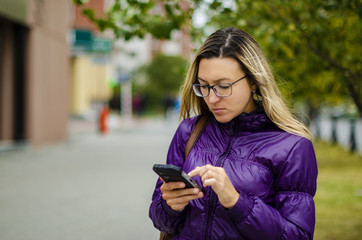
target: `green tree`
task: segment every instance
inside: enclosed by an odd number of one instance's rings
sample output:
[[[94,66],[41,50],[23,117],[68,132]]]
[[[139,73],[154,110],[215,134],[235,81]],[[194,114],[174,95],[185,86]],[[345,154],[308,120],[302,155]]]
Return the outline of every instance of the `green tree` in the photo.
[[[143,67],[135,77],[134,80],[134,95],[140,95],[144,96],[147,100],[147,104],[148,110],[154,111],[158,111],[162,109],[165,98],[171,95],[175,98],[178,94],[185,75],[188,62],[182,57],[177,56],[157,55],[152,61],[149,65]],[[141,75],[145,75],[142,78]]]
[[[82,13],[86,16],[98,26],[101,31],[108,29],[112,30],[117,38],[122,38],[126,40],[129,40],[134,37],[143,38],[148,33],[152,34],[155,38],[162,39],[169,39],[172,31],[175,29],[181,29],[182,26],[186,24],[187,20],[190,19],[193,12],[193,8],[184,5],[178,2],[180,1],[160,0],[146,0],[142,1],[134,0],[116,0],[104,14],[102,17],[97,18],[94,9],[85,7],[83,5],[90,0],[73,0],[73,3],[79,6],[83,6]],[[162,10],[160,11],[155,8],[159,5],[162,6]]]
[[[243,29],[252,34],[264,49],[274,68],[283,92],[294,102],[305,102],[309,108],[311,117],[322,103],[335,104],[352,100],[362,117],[362,100],[361,61],[362,49],[359,45],[362,41],[362,26],[361,22],[362,8],[361,0],[238,0],[230,0],[226,1],[216,0],[211,1],[193,0],[188,1],[150,0],[139,1],[133,0],[116,0],[104,17],[96,18],[93,9],[84,9],[83,13],[93,21],[97,23],[101,30],[112,29],[116,36],[127,40],[133,37],[143,37],[147,32],[158,38],[169,38],[173,29],[180,29],[183,25],[192,23],[191,19],[196,9],[202,6],[210,20],[207,25],[217,28],[231,26]],[[197,29],[193,28],[192,32],[193,36],[204,38],[203,31],[209,28]],[[164,12],[157,13],[153,10],[157,3],[164,7]],[[72,0],[76,4],[81,5],[88,0]],[[188,6],[184,6],[181,2],[187,2]]]
[[[252,34],[261,44],[266,51],[277,74],[284,81],[280,81],[283,87],[291,91],[291,98],[295,101],[305,101],[312,114],[322,103],[333,104],[352,99],[362,117],[362,95],[361,62],[362,50],[360,46],[362,39],[362,26],[360,18],[362,14],[361,0],[305,0],[301,1],[293,0],[272,0],[268,1],[258,0],[243,0],[241,1],[234,1],[231,7],[226,8],[221,4],[216,8],[208,10],[208,16],[212,16],[209,25],[217,28],[231,26],[241,28]]]

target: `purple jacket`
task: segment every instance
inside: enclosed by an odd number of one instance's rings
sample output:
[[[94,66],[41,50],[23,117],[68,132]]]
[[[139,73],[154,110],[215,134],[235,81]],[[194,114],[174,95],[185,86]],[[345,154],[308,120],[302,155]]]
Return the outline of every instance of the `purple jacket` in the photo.
[[[315,225],[315,208],[313,198],[316,191],[317,166],[314,150],[310,140],[288,133],[276,127],[261,109],[249,114],[244,113],[228,123],[220,123],[212,118],[197,143],[191,151],[185,162],[184,157],[184,151],[186,142],[196,122],[197,116],[183,121],[176,132],[170,146],[167,158],[167,163],[182,167],[187,174],[197,166],[208,164],[223,167],[240,196],[235,206],[230,209],[225,209],[220,203],[216,194],[210,187],[206,188],[205,196],[200,199],[194,200],[181,212],[173,211],[162,198],[160,188],[162,182],[158,179],[153,196],[149,214],[156,228],[162,231],[176,234],[173,239],[246,239],[251,240],[312,239]],[[202,186],[201,180],[197,175],[194,179]]]

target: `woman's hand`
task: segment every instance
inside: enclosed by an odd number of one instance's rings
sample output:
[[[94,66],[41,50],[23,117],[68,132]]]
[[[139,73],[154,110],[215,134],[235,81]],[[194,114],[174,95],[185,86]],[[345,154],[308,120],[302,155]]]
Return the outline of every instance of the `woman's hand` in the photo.
[[[232,184],[226,173],[224,169],[220,167],[215,167],[211,165],[207,164],[207,165],[201,167],[197,167],[189,173],[189,177],[193,177],[197,175],[201,177],[204,187],[211,186],[214,191],[218,196],[220,203],[226,208],[230,208],[234,206],[238,200],[240,194],[236,190]]]
[[[199,189],[195,188],[185,188],[185,183],[181,182],[169,182],[167,183],[163,181],[162,177],[161,179],[164,183],[161,185],[160,189],[162,193],[162,197],[171,208],[176,211],[181,211],[188,205],[190,201],[196,199],[201,198],[204,196],[203,194]]]

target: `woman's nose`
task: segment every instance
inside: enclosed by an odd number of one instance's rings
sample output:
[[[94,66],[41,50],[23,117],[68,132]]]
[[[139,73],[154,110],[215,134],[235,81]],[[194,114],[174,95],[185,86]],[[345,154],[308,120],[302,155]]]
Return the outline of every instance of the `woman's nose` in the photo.
[[[210,89],[210,93],[209,94],[208,99],[211,104],[220,101],[221,97],[217,96],[214,90],[215,89]]]

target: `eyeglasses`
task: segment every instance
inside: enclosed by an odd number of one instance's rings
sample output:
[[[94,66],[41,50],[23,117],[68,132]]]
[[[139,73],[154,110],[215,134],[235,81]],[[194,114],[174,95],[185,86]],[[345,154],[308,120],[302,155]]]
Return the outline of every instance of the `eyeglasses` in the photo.
[[[209,95],[210,91],[211,87],[212,88],[215,94],[220,97],[227,97],[231,95],[232,93],[232,85],[240,81],[248,76],[249,75],[245,75],[245,76],[231,83],[226,83],[218,84],[210,86],[210,85],[197,84],[193,84],[193,89],[197,97],[206,97]]]

